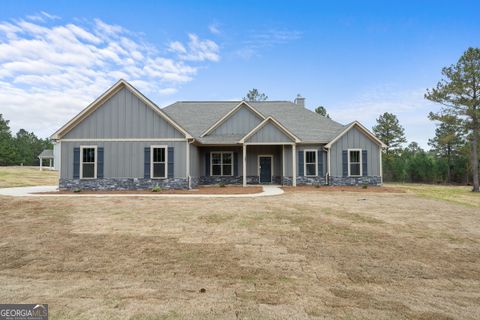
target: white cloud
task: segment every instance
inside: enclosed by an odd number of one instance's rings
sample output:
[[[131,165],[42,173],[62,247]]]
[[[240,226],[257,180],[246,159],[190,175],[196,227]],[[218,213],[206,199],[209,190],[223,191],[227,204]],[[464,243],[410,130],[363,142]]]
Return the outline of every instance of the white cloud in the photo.
[[[204,40],[200,39],[196,34],[189,34],[188,50],[182,43],[177,41],[171,42],[169,46],[168,50],[177,54],[180,59],[187,61],[211,61],[215,62],[220,60],[219,51],[219,46],[213,41],[208,39]]]
[[[414,141],[418,142],[423,148],[428,149],[428,139],[434,135],[435,124],[427,118],[429,112],[438,110],[439,106],[430,102],[424,98],[425,89],[421,88],[408,90],[386,85],[373,88],[366,91],[361,95],[343,103],[333,106],[328,110],[334,120],[338,121],[345,124],[357,120],[370,129],[374,126],[379,115],[388,112],[395,114],[398,118],[401,125],[404,126],[408,142]]]
[[[99,19],[72,23],[62,23],[57,16],[43,12],[25,19],[0,22],[0,112],[9,120],[14,132],[21,128],[34,132],[43,137],[48,136],[81,110],[120,78],[124,78],[150,97],[155,98],[167,96],[176,93],[180,85],[193,80],[199,68],[198,61],[219,61],[219,49],[217,44],[211,40],[204,40],[192,34],[187,45],[177,41],[166,50],[171,54],[161,54],[161,50],[144,40],[142,36],[132,32],[121,26],[109,24]]]
[[[280,45],[284,45],[297,40],[303,36],[303,32],[292,30],[288,30],[271,29],[267,30],[253,30],[249,31],[245,40],[241,42],[242,47],[234,52],[235,55],[243,59],[247,60],[255,56],[259,56],[262,49],[270,48],[276,46]]]
[[[221,32],[218,25],[219,24],[213,23],[209,25],[208,28],[211,33],[216,35],[221,34]]]

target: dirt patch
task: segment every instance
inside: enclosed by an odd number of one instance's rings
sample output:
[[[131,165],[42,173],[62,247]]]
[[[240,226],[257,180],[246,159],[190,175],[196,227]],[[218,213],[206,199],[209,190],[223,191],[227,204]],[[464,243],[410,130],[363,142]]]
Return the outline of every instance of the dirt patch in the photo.
[[[147,194],[149,195],[176,194],[220,194],[224,194],[228,195],[235,194],[253,194],[262,192],[262,186],[243,187],[237,186],[215,187],[211,187],[203,186],[195,189],[189,190],[173,190],[163,189],[158,191],[144,190],[117,190],[113,191],[99,190],[100,191],[81,190],[80,192],[68,191],[40,192],[35,194],[128,194],[143,195]]]
[[[283,187],[281,188],[287,192],[300,192],[309,191],[324,192],[328,191],[333,192],[352,192],[373,193],[405,193],[406,191],[400,188],[380,186],[368,186],[367,188],[360,186],[301,186],[293,187],[289,187]]]
[[[52,319],[386,319],[477,319],[480,312],[480,219],[478,209],[417,196],[410,193],[335,192],[288,192],[277,197],[213,199],[181,199],[148,197],[90,198],[63,197],[27,198],[0,197],[0,259],[0,302],[38,301],[48,303]]]

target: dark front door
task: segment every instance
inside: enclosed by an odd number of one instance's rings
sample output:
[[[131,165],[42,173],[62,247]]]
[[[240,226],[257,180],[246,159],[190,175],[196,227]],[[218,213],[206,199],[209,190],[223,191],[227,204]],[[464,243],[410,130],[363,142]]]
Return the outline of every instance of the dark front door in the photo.
[[[259,175],[260,183],[271,183],[272,181],[272,170],[271,172],[272,164],[272,158],[269,156],[260,156],[259,159],[259,164],[260,168],[259,169],[260,173]]]

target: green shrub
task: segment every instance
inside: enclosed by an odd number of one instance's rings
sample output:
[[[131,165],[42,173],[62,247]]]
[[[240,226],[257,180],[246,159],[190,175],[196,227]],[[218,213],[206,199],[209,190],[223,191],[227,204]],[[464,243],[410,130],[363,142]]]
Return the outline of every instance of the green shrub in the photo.
[[[226,187],[225,183],[220,183],[219,186],[221,188],[225,188]]]
[[[367,189],[368,187],[368,185],[367,184],[363,184],[362,187],[362,189]]]
[[[161,187],[157,185],[158,186],[154,186],[151,191],[154,192],[158,192],[162,191],[162,188]]]

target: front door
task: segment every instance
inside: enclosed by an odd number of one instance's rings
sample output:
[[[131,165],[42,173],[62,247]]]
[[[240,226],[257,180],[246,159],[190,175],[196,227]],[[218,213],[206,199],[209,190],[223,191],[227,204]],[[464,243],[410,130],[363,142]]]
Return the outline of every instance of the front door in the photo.
[[[270,156],[259,156],[259,179],[260,183],[271,183],[272,181],[272,157]]]

